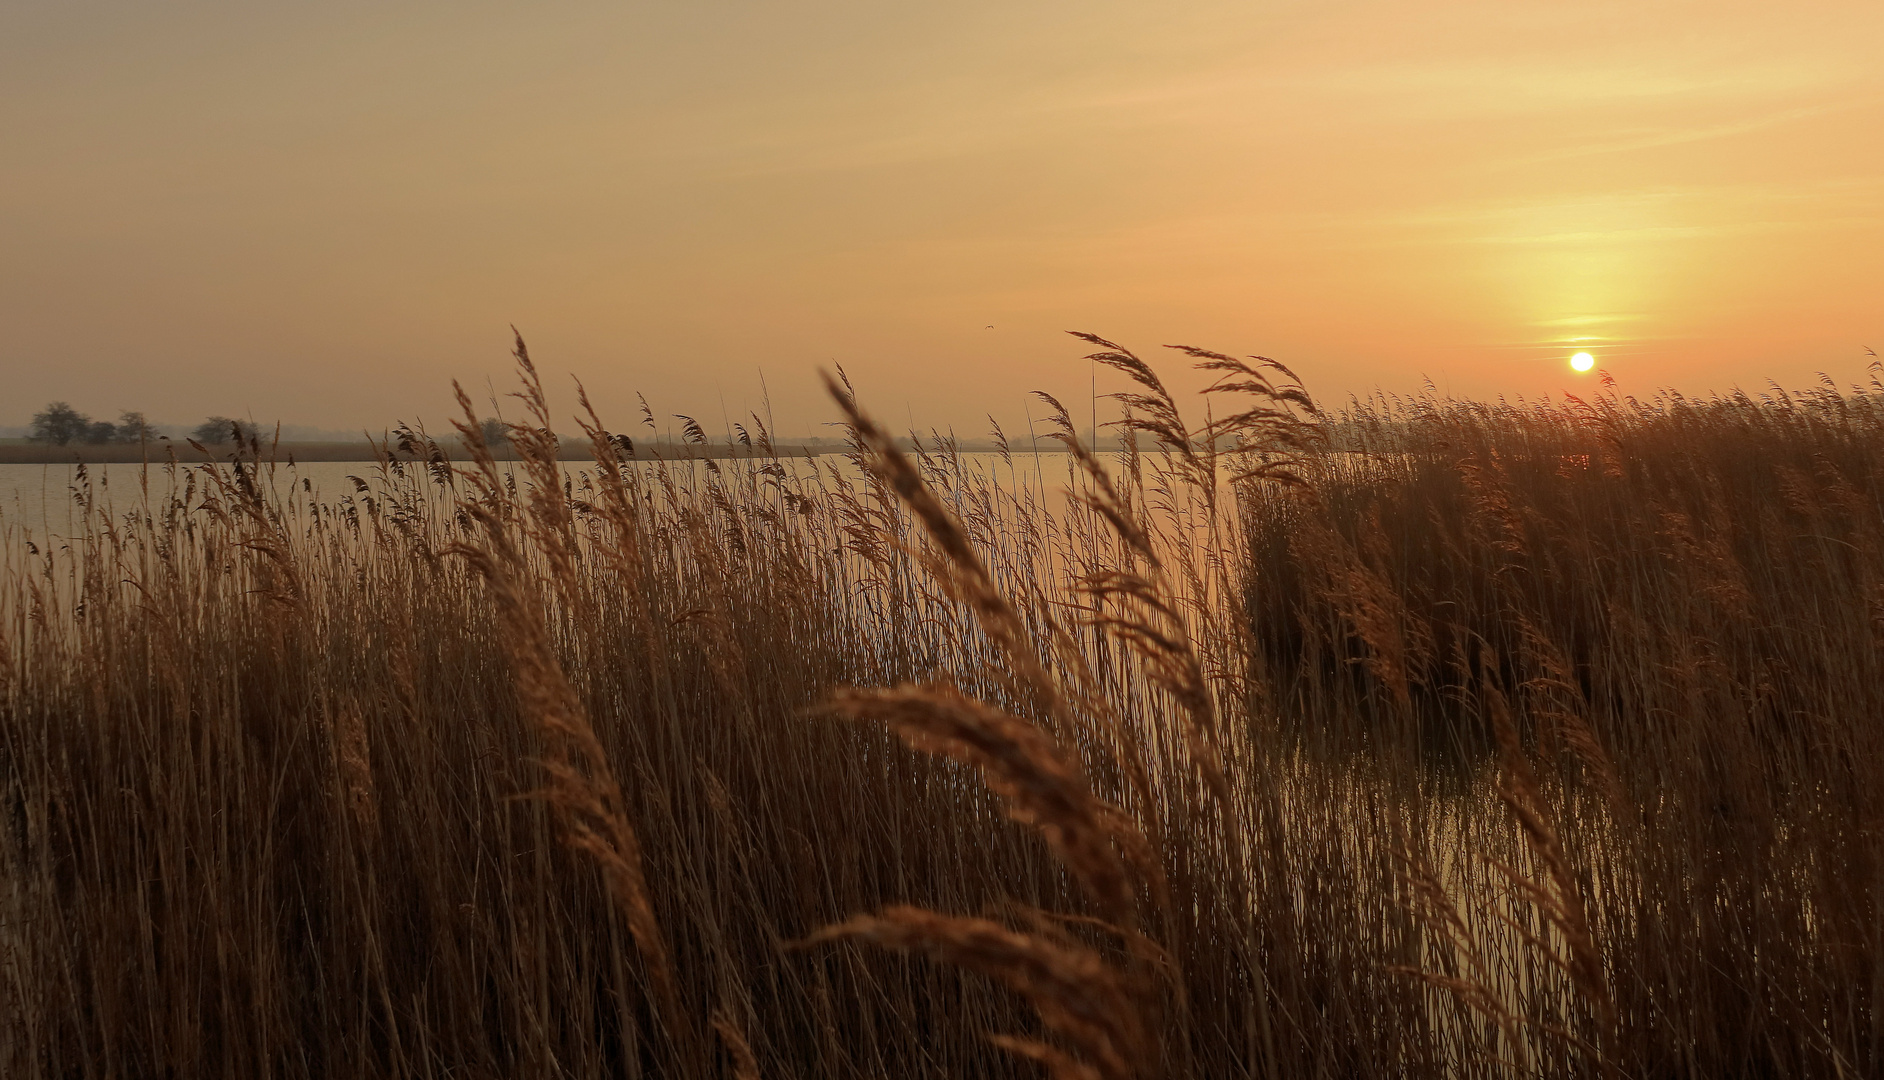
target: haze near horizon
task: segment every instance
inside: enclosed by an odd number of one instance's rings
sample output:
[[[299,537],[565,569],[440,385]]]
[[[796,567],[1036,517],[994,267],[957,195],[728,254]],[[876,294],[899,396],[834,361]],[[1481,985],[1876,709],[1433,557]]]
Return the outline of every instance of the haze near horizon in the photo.
[[[838,362],[900,422],[981,432],[988,411],[1014,425],[1032,388],[1081,397],[1089,375],[1065,329],[1091,330],[1145,351],[1170,341],[1283,359],[1322,400],[1433,381],[1459,395],[1542,394],[1592,385],[1568,360],[1585,351],[1629,393],[1856,380],[1884,336],[1884,64],[1884,9],[1870,4],[1199,3],[1176,8],[1102,2],[886,6],[857,3],[249,4],[24,1],[0,9],[0,368],[8,388],[0,426],[58,398],[99,416],[134,408],[167,423],[220,414],[345,430],[450,414],[449,380],[503,386],[513,323],[557,386],[573,372],[615,423],[632,419],[638,390],[661,412],[733,417],[761,407],[761,372],[783,432],[809,433],[830,416],[812,371]]]

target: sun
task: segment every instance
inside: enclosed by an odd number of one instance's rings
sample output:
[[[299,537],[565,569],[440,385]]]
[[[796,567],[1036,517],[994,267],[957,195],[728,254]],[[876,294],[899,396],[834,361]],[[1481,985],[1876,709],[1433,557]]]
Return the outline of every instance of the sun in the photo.
[[[1570,359],[1570,366],[1577,371],[1586,372],[1592,369],[1595,363],[1594,357],[1589,352],[1577,352]]]

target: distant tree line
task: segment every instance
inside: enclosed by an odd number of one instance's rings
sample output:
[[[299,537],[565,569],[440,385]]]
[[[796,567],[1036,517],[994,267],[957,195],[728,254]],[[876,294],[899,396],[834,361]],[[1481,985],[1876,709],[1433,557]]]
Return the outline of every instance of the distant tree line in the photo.
[[[98,444],[117,442],[137,442],[152,438],[156,434],[141,412],[127,411],[122,413],[117,423],[94,419],[78,411],[65,402],[54,402],[32,417],[30,438],[34,441],[65,445],[75,442]]]
[[[214,445],[227,443],[234,439],[249,441],[259,437],[260,429],[255,423],[219,416],[211,416],[192,430],[191,438],[200,443]]]
[[[64,402],[53,402],[32,417],[29,438],[33,441],[62,446],[74,443],[104,444],[111,443],[137,443],[156,438],[157,433],[141,411],[123,411],[116,423],[93,419]],[[224,444],[235,438],[252,439],[258,436],[259,428],[253,423],[220,416],[211,416],[191,431],[191,437],[204,444]]]

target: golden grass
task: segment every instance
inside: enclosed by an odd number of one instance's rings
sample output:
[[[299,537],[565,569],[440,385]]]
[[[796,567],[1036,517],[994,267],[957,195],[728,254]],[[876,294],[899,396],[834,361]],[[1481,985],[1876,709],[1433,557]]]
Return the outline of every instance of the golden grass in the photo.
[[[1129,379],[1125,455],[1090,453],[1052,399],[1070,501],[1050,504],[1020,473],[1049,467],[1011,452],[989,467],[937,439],[906,452],[837,381],[855,452],[844,466],[780,461],[757,417],[752,458],[649,463],[579,400],[593,463],[573,474],[523,343],[514,466],[493,460],[472,411],[442,444],[413,431],[350,495],[324,502],[291,487],[258,446],[219,466],[170,466],[127,506],[77,482],[78,534],[0,544],[0,1073],[9,1076],[761,1077],[1862,1076],[1884,1073],[1884,390],[1505,405],[1390,398],[1324,414],[1280,364],[1194,349],[1225,419],[1196,425],[1147,361],[1108,341],[1081,335]]]

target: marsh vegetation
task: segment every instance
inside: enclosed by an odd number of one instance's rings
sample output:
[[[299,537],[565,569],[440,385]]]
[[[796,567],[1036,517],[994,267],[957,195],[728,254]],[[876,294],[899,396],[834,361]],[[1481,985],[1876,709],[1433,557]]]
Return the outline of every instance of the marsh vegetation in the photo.
[[[1279,364],[1185,349],[1216,378],[1208,426],[1135,354],[1095,338],[1096,359],[1131,378],[1124,453],[1088,453],[1055,402],[1068,499],[1014,481],[1018,454],[970,461],[939,438],[904,451],[845,382],[831,388],[850,425],[852,463],[775,461],[758,418],[743,428],[756,457],[694,462],[639,462],[584,404],[576,424],[594,462],[574,475],[557,463],[556,419],[520,342],[521,412],[503,465],[468,400],[458,436],[415,440],[340,498],[278,484],[256,443],[220,464],[172,467],[128,503],[76,486],[79,527],[63,539],[9,535],[0,561],[0,1073],[60,1077],[752,1077],[1869,1076],[1884,1070],[1884,386],[1698,400],[1617,397],[1494,406],[1429,397],[1320,410]]]

